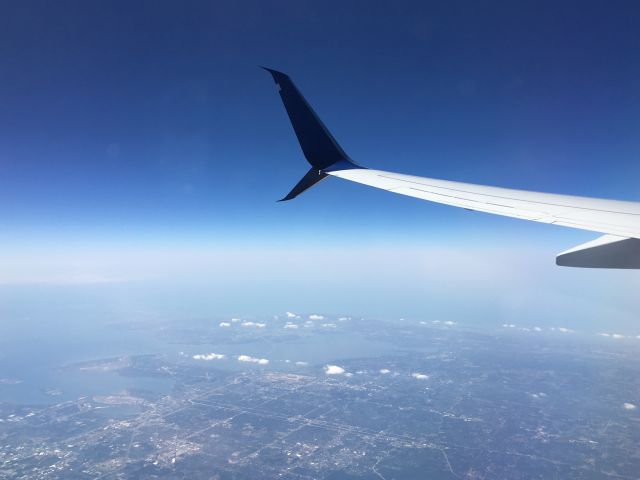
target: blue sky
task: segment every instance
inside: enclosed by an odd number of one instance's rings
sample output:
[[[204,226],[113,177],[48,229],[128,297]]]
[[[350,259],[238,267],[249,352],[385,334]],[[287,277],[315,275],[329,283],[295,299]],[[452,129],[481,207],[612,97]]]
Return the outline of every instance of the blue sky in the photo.
[[[457,295],[468,279],[485,274],[524,299],[514,315],[538,304],[531,291],[551,285],[579,285],[606,306],[610,294],[638,284],[634,273],[563,271],[552,264],[555,253],[593,238],[594,234],[478,214],[422,202],[331,179],[292,202],[275,204],[308,169],[269,76],[257,66],[267,65],[289,73],[349,155],[358,162],[371,167],[442,178],[553,192],[639,200],[640,161],[640,9],[635,2],[395,2],[391,4],[364,2],[61,2],[5,3],[0,18],[0,256],[5,266],[0,276],[2,284],[173,277],[176,267],[185,278],[200,278],[206,264],[222,278],[241,271],[253,281],[218,287],[228,292],[264,293],[270,278],[282,277],[277,286],[306,301],[351,290],[357,300],[339,302],[332,309],[428,312],[418,297],[426,292],[444,298],[431,269],[405,268],[409,262],[422,264],[446,249],[453,266],[447,295]],[[267,309],[292,301],[281,294],[275,303],[257,299],[219,307],[230,311]],[[295,283],[306,269],[302,258],[317,258],[320,251],[326,263],[311,268],[319,281]],[[384,301],[370,302],[369,291],[383,296],[384,277],[397,279]],[[237,262],[179,261],[194,252]],[[566,314],[576,304],[573,290],[559,304]],[[364,277],[345,272],[359,267],[346,257],[368,264]],[[282,252],[301,251],[295,266]],[[624,315],[633,316],[635,304],[624,296],[619,304],[631,303]],[[455,261],[471,249],[478,260]],[[500,297],[490,295],[487,305],[498,308]],[[503,257],[512,268],[496,269]],[[406,250],[401,262],[389,261]],[[336,286],[336,274],[348,279]]]

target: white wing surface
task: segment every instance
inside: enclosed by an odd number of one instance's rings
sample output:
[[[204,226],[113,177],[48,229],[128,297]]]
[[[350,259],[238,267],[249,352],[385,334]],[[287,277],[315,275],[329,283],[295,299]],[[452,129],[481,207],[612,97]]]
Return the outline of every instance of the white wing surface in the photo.
[[[545,193],[478,185],[401,174],[377,170],[353,168],[326,172],[330,175],[396,193],[434,202],[463,208],[471,210],[592,231],[623,237],[633,237],[640,238],[640,203]]]

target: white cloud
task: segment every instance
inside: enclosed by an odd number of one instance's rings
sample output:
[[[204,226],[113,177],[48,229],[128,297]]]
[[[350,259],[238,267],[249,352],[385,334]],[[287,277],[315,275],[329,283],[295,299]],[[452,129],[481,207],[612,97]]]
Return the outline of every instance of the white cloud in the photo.
[[[574,330],[571,329],[566,327],[559,327],[556,329],[562,333],[574,333]]]
[[[298,318],[300,317],[295,313],[291,312],[286,312],[286,317],[291,319]]]
[[[534,329],[533,330],[537,332],[541,332],[542,330],[543,329],[537,326],[532,328]]]
[[[385,375],[390,373],[390,370],[388,369],[381,369],[380,368],[379,373]]]
[[[250,321],[246,322],[243,322],[241,325],[244,327],[249,327],[262,328],[266,327],[266,323],[258,323]]]
[[[429,379],[429,376],[425,374],[419,373],[412,373],[411,376],[416,379],[421,380],[425,380]]]
[[[220,322],[219,327],[226,328],[227,328],[231,326],[231,323],[227,322]]]
[[[445,321],[444,324],[447,325],[452,326],[450,325],[454,325],[458,322],[450,321]]]
[[[612,333],[603,332],[596,334],[603,337],[609,337],[615,339],[624,339],[625,337],[625,335],[616,333]]]
[[[324,368],[325,374],[330,375],[337,375],[344,374],[345,372],[344,368],[341,367],[336,365],[326,365]]]
[[[517,326],[514,324],[503,324],[502,327],[505,328],[514,328]]]
[[[315,314],[311,314],[310,316],[309,314],[309,319],[312,320],[323,320],[324,318],[324,316],[323,315]]]
[[[299,366],[308,366],[308,362],[300,361],[296,361],[295,364]]]
[[[233,318],[232,317],[231,322],[236,323],[241,321],[241,319],[239,318]]]
[[[341,317],[337,319],[339,320],[338,321],[342,322],[346,321],[351,320],[351,317]]]
[[[442,322],[439,320],[433,320],[432,323],[434,324],[438,324]],[[426,322],[419,322],[422,324],[424,324],[422,323],[426,324]]]
[[[298,329],[299,327],[298,325],[290,323],[288,323],[284,325],[285,330],[286,329]]]
[[[252,357],[248,355],[239,355],[237,358],[238,361],[241,362],[255,363],[261,365],[265,365],[269,364],[269,360],[264,358],[258,358]]]
[[[624,403],[623,406],[624,409],[629,410],[635,410],[637,408],[635,404],[629,403]]]
[[[208,353],[210,354],[197,354],[192,357],[195,360],[202,360],[206,361],[217,360],[221,360],[226,358],[226,355],[222,354],[212,353]]]
[[[326,323],[322,324],[322,327],[329,328],[336,328],[337,326],[336,324],[332,323]]]

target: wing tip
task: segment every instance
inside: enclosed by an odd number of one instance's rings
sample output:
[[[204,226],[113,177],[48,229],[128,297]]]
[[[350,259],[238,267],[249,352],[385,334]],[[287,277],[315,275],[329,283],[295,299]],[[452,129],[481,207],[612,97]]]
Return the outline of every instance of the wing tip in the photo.
[[[276,83],[281,80],[288,79],[288,75],[280,71],[264,66],[258,66],[263,69],[272,75],[273,78]]]

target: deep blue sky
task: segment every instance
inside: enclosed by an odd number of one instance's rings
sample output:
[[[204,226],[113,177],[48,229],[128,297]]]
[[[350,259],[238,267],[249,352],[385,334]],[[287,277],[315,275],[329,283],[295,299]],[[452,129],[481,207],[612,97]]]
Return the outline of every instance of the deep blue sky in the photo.
[[[148,250],[169,244],[178,249],[224,245],[242,248],[358,245],[417,246],[485,244],[495,249],[514,247],[514,240],[541,246],[551,267],[555,253],[596,235],[472,213],[330,179],[291,203],[276,204],[307,168],[271,79],[257,65],[265,65],[288,72],[351,157],[362,165],[421,175],[536,190],[640,200],[640,7],[637,2],[387,2],[37,2],[4,2],[0,10],[0,241],[4,254],[16,258],[29,252],[110,246],[112,254],[124,245]]]

